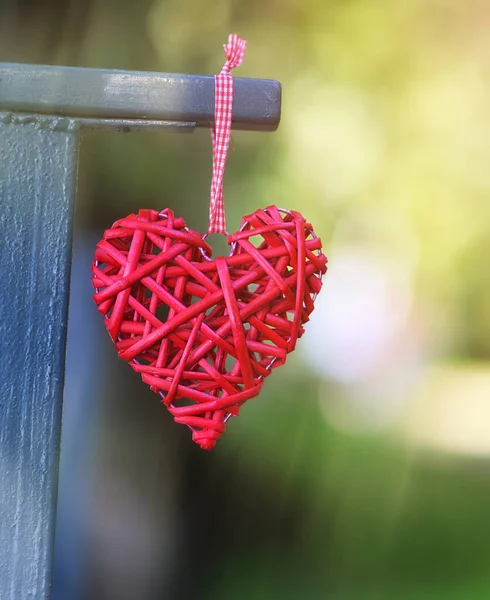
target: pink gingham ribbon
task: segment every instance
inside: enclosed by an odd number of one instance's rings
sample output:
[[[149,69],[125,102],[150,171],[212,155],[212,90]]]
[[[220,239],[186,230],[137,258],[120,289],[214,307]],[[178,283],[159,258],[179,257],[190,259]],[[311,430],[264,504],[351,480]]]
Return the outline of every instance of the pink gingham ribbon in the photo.
[[[215,76],[215,124],[212,130],[213,162],[213,172],[210,197],[210,218],[208,234],[217,233],[226,234],[226,225],[223,194],[223,181],[231,133],[232,111],[234,92],[234,81],[230,71],[241,64],[245,53],[246,41],[235,34],[230,34],[227,45],[223,45],[226,57],[226,61],[219,75]]]

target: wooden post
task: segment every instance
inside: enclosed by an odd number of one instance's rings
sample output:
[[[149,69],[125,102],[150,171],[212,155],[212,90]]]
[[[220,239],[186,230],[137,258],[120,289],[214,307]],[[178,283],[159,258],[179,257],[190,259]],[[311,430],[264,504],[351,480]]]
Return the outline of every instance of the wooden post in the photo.
[[[0,599],[5,600],[48,600],[50,594],[65,358],[73,219],[76,186],[79,134],[83,128],[114,128],[124,131],[145,128],[160,128],[179,131],[212,126],[214,113],[214,79],[210,77],[28,65],[0,64],[0,479]],[[279,82],[236,78],[233,128],[271,131],[277,128],[280,116],[281,88]]]
[[[32,116],[26,117],[2,112],[0,119],[0,268],[2,282],[0,296],[0,596],[6,600],[49,598],[60,436],[71,251],[71,234],[75,193],[78,140],[77,124],[74,120]]]

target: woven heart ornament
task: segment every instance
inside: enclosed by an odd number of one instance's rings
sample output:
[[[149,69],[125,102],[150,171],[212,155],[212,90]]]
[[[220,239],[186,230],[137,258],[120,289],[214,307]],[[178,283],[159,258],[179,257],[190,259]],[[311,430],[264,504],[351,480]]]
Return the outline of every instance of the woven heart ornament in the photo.
[[[206,241],[207,236],[188,229],[183,219],[175,216],[171,210],[142,210],[114,223],[97,245],[93,267],[94,299],[119,354],[162,399],[175,421],[190,427],[194,441],[209,451],[224,431],[227,420],[238,413],[243,403],[259,394],[264,381],[273,368],[283,365],[289,352],[293,351],[313,308],[328,263],[311,225],[298,213],[271,206],[243,218],[239,231],[226,237],[231,248],[229,255],[212,259],[212,250]],[[246,43],[236,36],[230,36],[225,67],[216,80],[216,120],[213,132],[213,180],[211,192],[209,233],[225,232],[222,183],[231,127],[232,78],[228,70],[240,63]],[[222,104],[226,110],[219,110],[220,85],[231,92]],[[227,80],[219,83],[220,75]]]

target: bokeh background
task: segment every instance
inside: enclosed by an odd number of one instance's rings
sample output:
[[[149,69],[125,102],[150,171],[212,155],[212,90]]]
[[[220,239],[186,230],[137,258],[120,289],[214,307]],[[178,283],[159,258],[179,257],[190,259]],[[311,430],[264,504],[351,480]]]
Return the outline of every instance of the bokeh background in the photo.
[[[201,451],[124,363],[118,360],[91,299],[90,266],[95,242],[115,219],[143,207],[171,208],[197,230],[206,230],[211,169],[210,134],[91,133],[82,142],[76,224],[54,586],[55,600],[255,599],[408,600],[477,600],[490,598],[490,46],[490,4],[482,0],[210,0],[0,0],[0,61],[213,74],[224,63],[221,45],[233,31],[249,41],[246,58],[236,75],[277,79],[283,84],[283,118],[277,133],[235,132],[224,185],[229,229],[237,228],[242,215],[269,204],[299,210],[313,223],[328,253],[330,267],[313,317],[295,355],[268,379],[261,396],[247,404],[212,454]]]

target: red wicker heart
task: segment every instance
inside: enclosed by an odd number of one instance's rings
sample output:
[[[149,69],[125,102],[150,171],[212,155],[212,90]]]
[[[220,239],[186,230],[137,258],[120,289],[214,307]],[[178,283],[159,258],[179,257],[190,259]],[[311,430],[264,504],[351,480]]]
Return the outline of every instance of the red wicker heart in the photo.
[[[321,251],[321,242],[300,214],[269,207],[244,218],[240,230],[227,238],[231,246],[230,256],[210,260],[211,249],[201,234],[188,230],[182,217],[177,219],[169,208],[163,211],[145,210],[116,222],[97,245],[93,267],[94,300],[105,319],[107,329],[115,343],[119,356],[129,362],[153,391],[159,392],[176,422],[188,425],[193,430],[193,439],[204,449],[212,449],[225,428],[225,423],[245,401],[259,394],[263,382],[273,368],[284,364],[287,354],[292,351],[314,306],[313,302],[321,287],[321,277],[326,271],[327,260]]]

